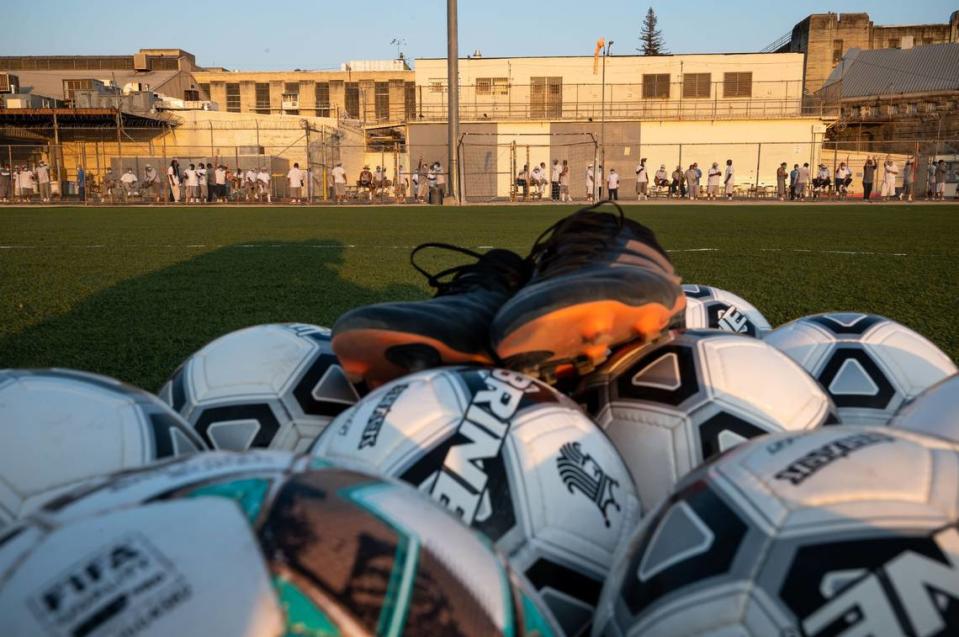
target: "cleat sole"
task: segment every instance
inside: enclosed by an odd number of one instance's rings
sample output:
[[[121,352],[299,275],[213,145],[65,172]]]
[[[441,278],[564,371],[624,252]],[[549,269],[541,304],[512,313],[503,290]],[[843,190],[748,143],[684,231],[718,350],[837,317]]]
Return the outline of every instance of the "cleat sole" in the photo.
[[[371,389],[404,375],[444,365],[471,364],[490,366],[493,362],[490,354],[461,352],[438,340],[421,334],[375,329],[356,329],[336,334],[332,341],[333,348],[347,377],[353,382],[365,381]]]
[[[610,355],[613,348],[631,341],[649,342],[667,330],[674,316],[685,309],[685,296],[680,294],[672,308],[654,302],[633,306],[612,300],[594,301],[573,305],[544,314],[524,323],[505,335],[496,346],[496,352],[506,365],[529,369],[534,363],[540,370],[570,363],[580,375],[585,375],[603,363]]]

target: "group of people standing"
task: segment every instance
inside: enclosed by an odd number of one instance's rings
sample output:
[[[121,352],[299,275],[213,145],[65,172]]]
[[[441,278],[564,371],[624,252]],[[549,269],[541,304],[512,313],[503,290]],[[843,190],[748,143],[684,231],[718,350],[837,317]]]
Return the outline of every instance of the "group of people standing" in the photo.
[[[6,165],[0,166],[0,202],[31,202],[37,196],[41,202],[46,203],[50,202],[53,195],[50,168],[43,160],[32,166],[27,164],[10,166]]]
[[[787,170],[787,163],[783,162],[777,170],[777,193],[780,200],[804,200],[808,197],[818,198],[832,191],[841,199],[846,199],[854,174],[846,162],[841,162],[834,172],[834,179],[831,179],[830,171],[826,164],[820,163],[814,177],[808,163],[794,165],[793,170]],[[915,159],[909,156],[901,170],[892,156],[887,155],[882,165],[879,190],[879,197],[886,201],[895,200],[912,201],[917,192],[917,180],[921,188],[923,181],[917,172]],[[945,161],[941,159],[937,162],[932,161],[928,164],[925,179],[925,198],[931,200],[940,200],[944,198],[946,180],[948,169]],[[862,198],[866,203],[872,200],[879,170],[879,162],[870,155],[864,162],[862,174]],[[902,177],[902,187],[898,188],[898,179],[901,171]]]
[[[447,185],[447,175],[439,161],[427,162],[421,156],[415,170],[408,171],[403,165],[399,165],[395,180],[390,180],[384,167],[378,166],[372,172],[367,164],[360,172],[356,181],[355,191],[350,192],[348,175],[341,162],[337,162],[331,172],[334,202],[346,203],[350,198],[385,201],[391,199],[397,203],[406,203],[411,200],[416,203],[443,204]]]
[[[548,188],[551,201],[564,202],[572,201],[569,191],[570,173],[569,165],[567,160],[553,160],[551,169],[547,170],[545,161],[533,166],[532,171],[527,164],[518,172],[515,183],[517,195],[521,191],[523,200],[528,200],[532,196],[542,200]]]
[[[198,204],[242,200],[272,203],[272,177],[269,171],[263,167],[249,168],[245,171],[238,167],[234,170],[223,164],[215,166],[211,163],[188,164],[182,171],[178,160],[173,159],[166,171],[166,196],[168,201]],[[291,171],[299,169],[297,163]]]

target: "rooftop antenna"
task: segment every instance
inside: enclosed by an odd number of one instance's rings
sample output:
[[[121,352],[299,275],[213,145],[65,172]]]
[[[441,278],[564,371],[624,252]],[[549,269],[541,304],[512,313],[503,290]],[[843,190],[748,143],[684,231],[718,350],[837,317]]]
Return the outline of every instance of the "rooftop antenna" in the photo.
[[[404,38],[398,36],[392,39],[390,43],[391,45],[395,45],[397,48],[397,59],[401,60],[404,59],[404,55],[400,47],[406,46],[407,42]]]

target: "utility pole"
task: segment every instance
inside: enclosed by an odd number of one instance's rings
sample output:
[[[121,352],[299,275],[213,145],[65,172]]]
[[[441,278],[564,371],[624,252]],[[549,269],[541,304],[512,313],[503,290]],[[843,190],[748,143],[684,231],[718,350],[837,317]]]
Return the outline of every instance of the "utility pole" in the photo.
[[[457,14],[457,0],[447,0],[448,76],[448,171],[447,187],[449,196],[459,202],[459,187],[458,180],[459,172],[457,152],[457,143],[459,138],[458,79],[458,37]]]
[[[601,178],[604,177],[606,168],[605,155],[605,124],[606,118],[605,97],[606,75],[606,59],[609,55],[609,51],[614,42],[610,40],[605,46],[603,53],[602,76],[601,115],[601,123],[600,142],[601,150],[599,167],[594,167],[594,201],[598,199],[598,194],[602,188]]]

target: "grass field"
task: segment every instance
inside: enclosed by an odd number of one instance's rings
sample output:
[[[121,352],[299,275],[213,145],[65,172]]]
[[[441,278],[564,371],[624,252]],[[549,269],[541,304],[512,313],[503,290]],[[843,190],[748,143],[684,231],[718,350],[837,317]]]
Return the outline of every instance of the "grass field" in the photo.
[[[218,335],[258,322],[295,321],[331,325],[341,312],[356,305],[391,299],[422,299],[430,295],[424,280],[408,265],[409,248],[423,241],[445,241],[473,247],[508,247],[524,254],[541,230],[574,208],[559,206],[453,208],[109,208],[0,208],[0,367],[56,366],[91,369],[155,391],[184,357]],[[653,205],[627,208],[627,214],[654,227],[686,282],[709,284],[734,291],[754,303],[774,325],[814,312],[833,310],[871,311],[899,320],[930,338],[956,360],[959,354],[959,205],[854,205],[703,206]],[[438,268],[454,264],[453,256],[437,255],[423,261]]]

